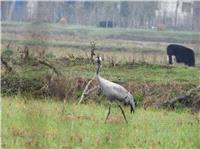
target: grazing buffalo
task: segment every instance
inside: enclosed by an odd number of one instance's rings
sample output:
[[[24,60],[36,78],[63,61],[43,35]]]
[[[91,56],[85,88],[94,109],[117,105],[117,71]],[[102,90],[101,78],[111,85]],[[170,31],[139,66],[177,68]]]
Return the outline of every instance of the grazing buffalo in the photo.
[[[172,60],[172,56],[175,56],[176,58],[176,62],[179,63],[184,63],[186,65],[191,66],[195,66],[195,55],[193,50],[189,48],[179,45],[174,44],[170,44],[167,48],[167,54],[169,58],[169,64],[173,64]]]
[[[98,27],[111,28],[115,26],[115,22],[114,24],[113,21],[100,21],[98,25]]]

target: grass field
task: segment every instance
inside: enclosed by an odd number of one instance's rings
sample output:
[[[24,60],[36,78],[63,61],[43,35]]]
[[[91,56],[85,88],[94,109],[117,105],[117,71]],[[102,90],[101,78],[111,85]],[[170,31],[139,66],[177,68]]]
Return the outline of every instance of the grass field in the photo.
[[[11,22],[2,22],[2,46],[1,53],[13,70],[9,73],[5,68],[1,69],[2,117],[2,148],[9,149],[78,149],[83,148],[87,149],[92,148],[108,149],[129,148],[162,148],[200,149],[200,113],[178,104],[173,109],[165,109],[158,106],[159,104],[178,96],[183,95],[189,90],[200,84],[200,36],[199,32],[163,31],[136,29],[114,28],[110,29],[98,28],[94,26],[88,26],[49,24],[38,24]],[[90,56],[90,41],[96,41],[96,49],[95,53],[100,55],[103,59],[101,72],[101,76],[109,80],[119,83],[129,90],[133,95],[138,105],[136,112],[132,115],[129,108],[125,108],[127,118],[130,123],[126,124],[119,109],[115,105],[111,110],[111,115],[107,124],[104,124],[104,120],[107,113],[108,107],[104,97],[95,92],[92,96],[86,96],[84,104],[76,105],[82,93],[86,84],[95,74],[95,65],[89,60]],[[167,65],[166,52],[166,47],[170,42],[183,44],[195,49],[196,57],[196,67],[190,67],[176,64],[172,66]],[[46,66],[38,62],[38,59],[42,59],[61,72],[62,76],[56,76],[52,68]],[[29,57],[26,61],[21,57],[24,46],[28,46],[29,50]],[[57,92],[65,95],[58,101],[59,96]],[[94,87],[96,82],[93,82],[91,88]],[[66,98],[65,104],[61,101]],[[43,55],[40,55],[43,50],[45,51]],[[50,81],[47,79],[50,75]],[[143,107],[147,108],[145,111]]]
[[[105,104],[96,104],[92,102],[86,105],[84,104],[76,105],[75,101],[64,104],[61,102],[49,99],[43,100],[32,99],[31,97],[24,97],[16,96],[14,97],[4,97],[2,100],[2,106],[3,110],[2,117],[2,147],[11,149],[34,148],[72,148],[70,149],[79,148],[137,148],[177,148],[186,149],[191,148],[198,149],[200,146],[200,123],[199,125],[200,117],[200,113],[193,114],[185,110],[170,111],[164,110],[155,110],[151,109],[145,110],[141,108],[137,109],[135,113],[132,115],[129,108],[125,109],[129,124],[125,123],[119,109],[114,106],[111,110],[111,115],[106,125],[104,123],[104,119],[106,115],[108,108]]]

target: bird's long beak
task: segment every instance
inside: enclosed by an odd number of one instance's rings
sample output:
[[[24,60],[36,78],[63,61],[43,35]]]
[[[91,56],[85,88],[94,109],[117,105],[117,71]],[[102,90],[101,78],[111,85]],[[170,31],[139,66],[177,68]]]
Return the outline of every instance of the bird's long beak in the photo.
[[[131,113],[134,113],[135,111],[132,105],[131,106]]]

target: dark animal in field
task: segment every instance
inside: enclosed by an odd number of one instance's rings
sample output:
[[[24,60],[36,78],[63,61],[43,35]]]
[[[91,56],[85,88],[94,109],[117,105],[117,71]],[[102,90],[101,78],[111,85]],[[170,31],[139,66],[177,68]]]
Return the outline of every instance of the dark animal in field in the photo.
[[[97,56],[96,61],[97,65],[96,74],[96,78],[99,85],[103,93],[107,98],[109,101],[109,110],[107,115],[105,121],[106,122],[110,114],[111,104],[113,101],[116,102],[121,111],[126,122],[128,123],[128,122],[125,115],[124,111],[120,103],[124,103],[122,104],[130,106],[131,110],[131,113],[133,113],[135,109],[135,104],[134,99],[130,92],[128,91],[123,87],[118,84],[115,83],[105,79],[101,77],[99,73],[101,65],[101,57]]]
[[[112,21],[100,21],[98,25],[98,27],[109,28],[115,27],[115,23]]]
[[[172,56],[175,56],[176,58],[176,62],[179,63],[184,63],[186,65],[191,66],[195,66],[195,55],[193,50],[189,48],[179,45],[174,44],[170,44],[167,48],[167,54],[169,58],[169,64],[173,64],[172,60]]]

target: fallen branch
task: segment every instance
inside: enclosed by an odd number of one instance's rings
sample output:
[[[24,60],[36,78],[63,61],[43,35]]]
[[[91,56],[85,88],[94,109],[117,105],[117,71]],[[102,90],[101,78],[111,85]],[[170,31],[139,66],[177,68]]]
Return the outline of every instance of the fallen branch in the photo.
[[[200,90],[200,85],[198,86],[197,87],[192,89],[187,92],[188,95],[192,94],[192,93]]]
[[[9,73],[10,72],[12,71],[12,68],[1,56],[1,63],[5,66]]]
[[[52,69],[53,69],[53,70],[57,75],[57,76],[61,75],[61,72],[60,72],[52,65],[45,61],[38,59],[38,61],[39,63],[47,66]]]
[[[78,103],[79,105],[81,103],[84,97],[88,92],[89,91],[87,91],[89,86],[95,78],[94,76],[87,84],[88,85],[86,85],[84,90]]]
[[[179,102],[179,103],[183,101],[186,103],[186,102],[190,100],[187,99],[191,99],[191,97],[195,95],[192,95],[196,93],[194,92],[200,92],[200,85],[195,88],[191,89],[188,91],[187,91],[185,95],[182,95],[174,98],[170,100],[168,100],[161,104],[160,106],[168,106],[173,107],[175,103]]]

